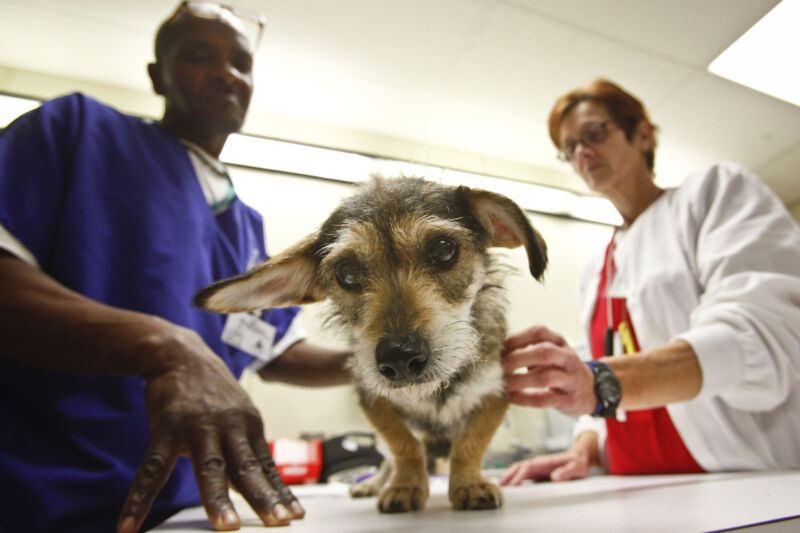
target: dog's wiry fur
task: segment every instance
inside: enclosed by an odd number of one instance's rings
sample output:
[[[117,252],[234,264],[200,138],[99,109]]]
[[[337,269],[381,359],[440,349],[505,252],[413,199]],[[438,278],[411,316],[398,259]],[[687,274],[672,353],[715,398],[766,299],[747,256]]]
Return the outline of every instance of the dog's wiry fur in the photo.
[[[450,454],[450,499],[454,509],[482,509],[502,506],[502,496],[498,488],[481,477],[480,467],[486,449],[507,408],[502,389],[501,352],[506,330],[503,279],[506,273],[487,249],[525,245],[531,274],[539,280],[547,262],[545,243],[516,205],[505,196],[466,187],[450,187],[415,178],[374,179],[357,194],[344,200],[318,231],[250,272],[214,284],[197,293],[195,304],[221,313],[308,303],[330,298],[335,314],[329,319],[351,333],[355,353],[348,362],[365,414],[392,452],[378,475],[351,490],[356,497],[379,493],[378,508],[384,512],[400,512],[424,508],[428,496],[426,453]]]

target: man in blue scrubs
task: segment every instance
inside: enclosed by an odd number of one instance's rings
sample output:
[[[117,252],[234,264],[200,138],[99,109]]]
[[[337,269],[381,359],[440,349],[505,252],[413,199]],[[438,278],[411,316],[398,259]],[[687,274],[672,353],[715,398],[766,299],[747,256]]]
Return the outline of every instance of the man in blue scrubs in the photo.
[[[154,90],[165,98],[163,121],[157,124],[126,116],[79,93],[58,98],[19,118],[0,135],[0,493],[0,531],[117,531],[127,533],[151,527],[184,507],[203,504],[214,529],[237,529],[241,523],[228,497],[229,483],[241,492],[266,525],[284,525],[305,512],[280,478],[269,452],[260,416],[237,380],[246,367],[254,368],[266,379],[306,385],[340,384],[348,380],[343,364],[347,354],[308,345],[295,325],[296,308],[228,318],[191,307],[195,291],[218,279],[238,274],[266,258],[261,217],[235,197],[226,169],[217,159],[228,136],[241,128],[252,92],[252,47],[235,12],[207,2],[184,2],[162,26],[156,38],[156,61],[148,67]]]

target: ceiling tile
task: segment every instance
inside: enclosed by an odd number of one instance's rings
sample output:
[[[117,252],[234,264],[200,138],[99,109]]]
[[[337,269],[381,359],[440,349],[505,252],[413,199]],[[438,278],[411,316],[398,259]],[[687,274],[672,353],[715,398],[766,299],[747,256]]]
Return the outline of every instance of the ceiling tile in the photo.
[[[504,4],[511,5],[550,17],[554,21],[569,24],[586,32],[593,33],[610,41],[689,66],[704,67],[738,37],[777,4],[781,0],[681,0],[659,1],[625,0],[605,0],[601,2],[594,0],[502,0]]]
[[[259,117],[260,134],[269,135],[269,123],[302,123],[304,132],[313,124],[322,125],[331,146],[337,146],[336,130],[380,137],[380,142],[365,141],[360,149],[390,145],[389,139],[416,146],[415,153],[455,151],[473,156],[476,172],[488,160],[493,168],[518,169],[513,177],[568,175],[568,170],[555,159],[544,121],[557,96],[598,76],[608,77],[643,99],[661,130],[656,169],[659,184],[674,185],[695,168],[719,159],[732,159],[757,170],[786,198],[794,197],[792,186],[797,162],[788,154],[800,141],[800,109],[705,73],[705,64],[776,4],[778,0],[674,0],[667,2],[631,0],[406,0],[402,2],[379,2],[372,0],[237,0],[234,4],[266,13],[267,31],[256,61],[256,89],[251,106]],[[74,79],[78,88],[83,81],[150,94],[145,65],[152,60],[152,38],[157,25],[175,6],[162,0],[1,0],[0,37],[15,46],[0,46],[0,65]],[[0,90],[14,74],[6,72]]]

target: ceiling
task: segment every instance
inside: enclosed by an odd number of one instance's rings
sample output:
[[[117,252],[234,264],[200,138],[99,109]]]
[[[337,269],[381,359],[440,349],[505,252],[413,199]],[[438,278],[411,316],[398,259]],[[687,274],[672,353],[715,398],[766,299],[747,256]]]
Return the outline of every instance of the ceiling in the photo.
[[[788,205],[800,201],[800,108],[709,74],[706,65],[774,6],[775,0],[237,0],[235,6],[262,11],[267,17],[267,30],[256,59],[256,89],[250,111],[281,120],[315,124],[326,128],[394,139],[434,150],[448,150],[563,175],[567,185],[575,179],[556,158],[544,125],[551,105],[559,95],[598,76],[610,78],[643,99],[660,131],[656,167],[657,181],[663,186],[677,185],[688,172],[717,159],[736,160],[757,172]],[[0,5],[0,66],[67,77],[150,93],[144,65],[152,59],[152,35],[176,3],[157,0],[1,0]]]

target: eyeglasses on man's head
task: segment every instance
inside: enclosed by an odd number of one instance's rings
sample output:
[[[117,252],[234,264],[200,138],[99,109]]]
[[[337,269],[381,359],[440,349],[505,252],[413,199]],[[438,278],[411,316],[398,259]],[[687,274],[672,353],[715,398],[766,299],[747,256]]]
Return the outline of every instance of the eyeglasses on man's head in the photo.
[[[241,23],[243,32],[252,45],[252,50],[253,54],[257,50],[261,40],[266,23],[266,19],[262,14],[255,11],[239,9],[229,5],[210,1],[190,1],[184,0],[177,8],[174,16],[184,12],[188,12],[197,17],[214,20],[220,19],[224,19],[232,15],[237,20]]]

